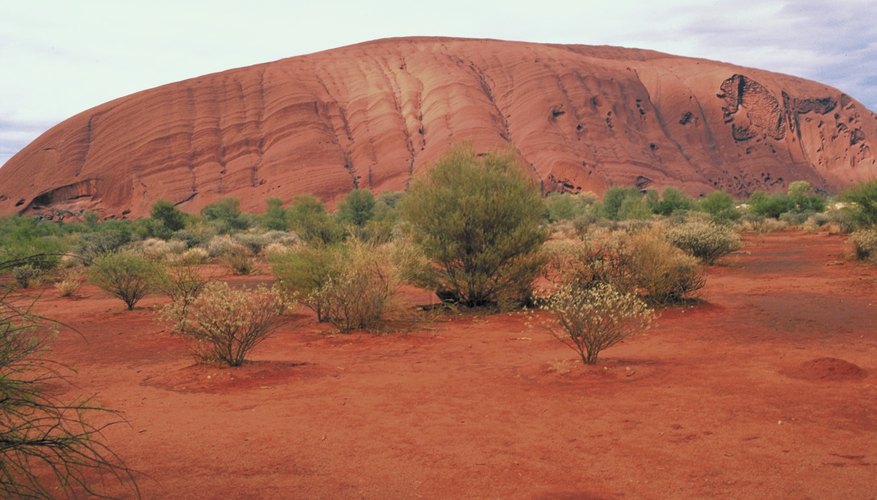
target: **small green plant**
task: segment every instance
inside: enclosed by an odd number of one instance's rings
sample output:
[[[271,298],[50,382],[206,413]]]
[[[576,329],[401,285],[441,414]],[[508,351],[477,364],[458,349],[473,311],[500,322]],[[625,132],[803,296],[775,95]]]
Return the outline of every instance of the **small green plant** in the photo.
[[[138,255],[127,253],[116,253],[99,257],[94,260],[88,271],[88,281],[123,301],[129,310],[133,310],[135,304],[153,290],[156,278],[160,272],[160,266]]]
[[[355,189],[346,195],[339,204],[336,214],[337,220],[342,224],[347,225],[351,225],[358,228],[364,228],[368,222],[374,218],[376,199],[370,190],[366,189]]]
[[[616,291],[610,284],[602,283],[591,286],[583,286],[575,281],[562,286],[549,296],[542,307],[553,313],[560,329],[552,328],[551,332],[556,338],[576,351],[584,364],[591,365],[596,363],[600,352],[623,340],[648,328],[653,317],[653,313],[644,302],[634,294]]]
[[[226,234],[231,233],[245,229],[250,225],[250,220],[240,211],[240,201],[235,198],[227,197],[204,207],[201,211],[201,215],[221,234]]]
[[[342,240],[343,232],[334,219],[330,217],[322,203],[312,195],[301,195],[292,201],[287,210],[289,228],[296,232],[300,238],[306,242],[315,243],[331,244]]]
[[[739,236],[729,227],[709,222],[697,221],[693,221],[669,228],[665,233],[672,244],[709,265],[713,264],[717,259],[730,253],[740,248],[741,244]]]
[[[251,290],[233,289],[225,282],[209,282],[199,295],[187,305],[180,301],[176,301],[163,308],[162,317],[174,322],[177,333],[193,341],[194,356],[201,362],[223,362],[232,367],[242,366],[249,352],[268,337],[281,324],[280,315],[285,311],[285,303],[279,290],[260,287]]]
[[[854,232],[849,236],[849,240],[853,247],[856,258],[860,260],[866,260],[877,261],[877,229],[866,229]]]

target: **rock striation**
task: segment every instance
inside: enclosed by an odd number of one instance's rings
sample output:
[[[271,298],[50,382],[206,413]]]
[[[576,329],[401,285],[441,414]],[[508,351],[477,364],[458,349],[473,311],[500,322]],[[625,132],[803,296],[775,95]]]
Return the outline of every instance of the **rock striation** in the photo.
[[[870,142],[877,140],[877,117],[860,103],[836,89],[799,78],[717,62],[668,55],[652,51],[600,46],[558,45],[448,38],[406,38],[380,40],[223,72],[174,83],[110,101],[60,122],[12,158],[0,171],[0,214],[23,213],[51,216],[94,209],[106,216],[143,216],[157,198],[168,199],[190,213],[225,196],[240,197],[243,209],[261,211],[268,196],[285,200],[309,192],[331,203],[355,187],[400,191],[453,144],[468,141],[479,150],[511,148],[544,191],[603,191],[612,185],[678,186],[694,196],[719,188],[742,196],[757,190],[776,190],[800,178],[827,192],[877,177],[877,162]]]

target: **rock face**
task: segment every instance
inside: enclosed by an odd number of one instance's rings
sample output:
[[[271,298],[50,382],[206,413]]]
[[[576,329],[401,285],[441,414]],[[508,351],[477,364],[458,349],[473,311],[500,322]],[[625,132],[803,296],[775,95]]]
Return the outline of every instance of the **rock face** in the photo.
[[[381,40],[195,78],[122,97],[69,118],[41,136],[0,168],[0,214],[97,210],[106,216],[142,216],[159,197],[192,212],[227,195],[240,198],[244,209],[261,211],[268,196],[288,201],[297,194],[312,193],[331,203],[358,185],[378,191],[401,190],[453,144],[468,141],[479,150],[512,148],[545,190],[602,191],[611,185],[678,186],[694,196],[719,188],[736,194],[778,189],[799,178],[829,192],[877,176],[877,161],[870,144],[877,139],[877,117],[862,105],[834,88],[788,76],[715,62],[634,49],[437,38]]]

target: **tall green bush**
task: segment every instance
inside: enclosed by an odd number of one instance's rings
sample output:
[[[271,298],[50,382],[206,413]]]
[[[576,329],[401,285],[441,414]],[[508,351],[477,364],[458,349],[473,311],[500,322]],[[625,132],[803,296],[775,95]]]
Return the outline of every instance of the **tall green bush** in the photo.
[[[422,247],[427,257],[436,263],[436,281],[442,293],[467,306],[481,306],[509,300],[520,300],[529,294],[533,279],[539,274],[543,262],[537,252],[548,235],[540,226],[542,203],[537,190],[524,178],[511,154],[477,154],[472,147],[458,147],[448,152],[421,178],[415,181],[403,202],[403,213],[411,228],[415,242]]]

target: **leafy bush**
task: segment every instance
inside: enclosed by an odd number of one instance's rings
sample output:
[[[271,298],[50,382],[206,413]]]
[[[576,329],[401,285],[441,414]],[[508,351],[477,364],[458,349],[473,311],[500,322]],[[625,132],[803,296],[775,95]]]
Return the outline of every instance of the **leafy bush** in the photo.
[[[877,229],[866,229],[857,231],[852,233],[849,238],[850,243],[852,243],[856,258],[860,260],[868,260],[877,261]]]
[[[175,305],[180,321],[176,329],[182,332],[185,328],[185,323],[181,320],[186,317],[189,306],[200,294],[208,284],[208,280],[202,277],[193,266],[177,266],[163,270],[156,281],[156,289],[168,296]]]
[[[843,198],[845,201],[854,203],[855,205],[852,211],[853,217],[856,223],[863,228],[877,224],[877,180],[873,180],[855,186],[844,193]]]
[[[355,189],[346,195],[339,204],[336,214],[336,218],[340,223],[362,228],[374,217],[374,212],[376,204],[376,199],[369,189]]]
[[[714,221],[722,223],[736,220],[740,218],[740,214],[737,210],[732,196],[721,191],[713,191],[700,201],[699,209],[709,214]]]
[[[660,215],[667,216],[671,215],[677,212],[692,210],[695,206],[694,200],[685,195],[682,191],[672,187],[666,187],[663,191],[660,199],[651,201],[649,205],[653,213]]]
[[[456,301],[471,307],[497,303],[526,295],[543,264],[538,251],[548,234],[539,226],[542,203],[538,193],[521,174],[511,153],[478,155],[471,147],[455,148],[443,156],[424,177],[414,182],[403,202],[403,216],[410,224],[414,240],[423,250],[426,256],[437,264],[435,279],[441,292],[445,292]]]
[[[259,220],[262,226],[268,229],[273,230],[286,231],[289,227],[286,210],[282,206],[283,203],[281,199],[274,197],[266,199],[267,207],[265,213],[261,216]]]
[[[182,302],[173,302],[163,310],[163,317],[175,322],[178,333],[194,342],[194,352],[197,359],[203,362],[222,361],[233,367],[242,365],[250,351],[269,336],[280,323],[279,316],[285,309],[284,301],[279,290],[261,287],[251,290],[237,290],[222,282],[211,282],[206,285],[201,293],[185,307]]]
[[[595,364],[601,351],[649,327],[653,314],[646,304],[632,293],[618,292],[610,284],[602,283],[589,287],[585,287],[573,281],[560,287],[548,298],[543,307],[555,314],[556,320],[562,331],[550,330],[554,336],[576,351],[584,364]]]
[[[602,216],[612,220],[622,220],[631,215],[640,215],[644,213],[642,207],[648,211],[648,206],[643,198],[643,194],[637,187],[616,187],[609,188],[604,194],[603,200],[600,210]]]
[[[573,220],[580,216],[588,211],[590,206],[595,202],[593,195],[585,194],[555,193],[551,193],[544,199],[545,211],[545,218],[551,223],[567,220]]]
[[[329,215],[320,201],[312,195],[301,195],[292,201],[287,210],[287,215],[289,222],[289,227],[294,231],[306,242],[329,244],[341,241],[343,234],[341,229]]]
[[[160,266],[138,255],[127,253],[116,253],[99,257],[94,260],[88,271],[88,279],[93,284],[122,300],[127,306],[128,310],[133,310],[136,303],[153,290],[156,278],[160,272]]]
[[[105,443],[100,432],[117,421],[106,423],[106,416],[119,417],[117,412],[100,408],[89,400],[66,402],[50,397],[51,385],[64,381],[64,367],[41,360],[49,336],[38,333],[46,331],[47,321],[32,314],[29,309],[21,309],[10,304],[5,294],[0,294],[0,402],[0,498],[102,497],[106,495],[92,479],[98,474],[113,479],[128,489],[129,494],[140,497],[133,473]],[[95,414],[105,423],[98,425],[90,422]],[[39,474],[42,469],[48,474]]]
[[[622,239],[621,256],[624,265],[632,275],[634,284],[644,295],[648,302],[658,305],[682,301],[690,293],[700,289],[705,285],[705,276],[696,258],[692,257],[673,245],[657,230],[637,232],[626,236]]]
[[[667,229],[666,235],[672,244],[699,259],[706,264],[712,264],[719,258],[740,248],[741,244],[739,236],[729,227],[707,222],[690,222]]]
[[[151,206],[151,218],[148,222],[147,226],[149,235],[163,239],[167,239],[171,237],[174,232],[183,229],[186,223],[186,215],[170,202],[165,200],[158,200]]]
[[[328,317],[323,298],[319,292],[331,279],[335,279],[340,275],[342,263],[341,252],[337,247],[329,247],[322,245],[305,245],[297,249],[284,253],[274,253],[269,255],[269,261],[272,266],[272,271],[284,291],[293,299],[302,303],[316,312],[318,321],[326,321]]]
[[[204,207],[201,211],[201,215],[222,234],[226,234],[236,232],[247,228],[250,224],[250,222],[240,209],[240,201],[235,198],[227,197]]]

